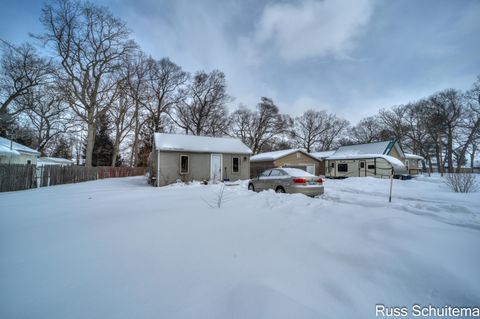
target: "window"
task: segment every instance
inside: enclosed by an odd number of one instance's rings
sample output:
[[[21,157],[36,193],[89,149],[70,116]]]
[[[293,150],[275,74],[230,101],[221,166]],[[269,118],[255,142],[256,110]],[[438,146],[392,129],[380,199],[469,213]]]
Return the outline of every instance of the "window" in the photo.
[[[283,176],[284,174],[281,170],[275,169],[273,169],[270,174],[270,176]]]
[[[258,176],[265,177],[269,176],[269,175],[271,171],[272,170],[267,170],[263,172]]]
[[[348,172],[348,164],[338,164],[337,167],[338,167],[338,171],[341,172]]]
[[[189,172],[189,156],[185,155],[181,155],[180,158],[180,174],[188,174]]]
[[[233,157],[232,160],[232,172],[235,173],[239,173],[240,169],[240,158],[238,157]]]
[[[360,162],[360,168],[365,168],[365,162]]]
[[[30,165],[31,164],[31,160],[27,160],[27,164]]]
[[[369,164],[368,167],[368,169],[375,169],[375,165]]]
[[[335,169],[333,168],[335,168],[335,164],[333,161],[331,164],[331,168]]]

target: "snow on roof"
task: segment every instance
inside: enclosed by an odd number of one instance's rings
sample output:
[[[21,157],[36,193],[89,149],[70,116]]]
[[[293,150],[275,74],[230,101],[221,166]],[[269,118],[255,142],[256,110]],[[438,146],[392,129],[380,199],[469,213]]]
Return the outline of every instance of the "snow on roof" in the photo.
[[[16,150],[19,154],[17,155],[20,155],[20,153],[25,153],[33,155],[39,155],[41,154],[37,151],[33,149],[18,143],[12,141],[6,138],[2,137],[0,137],[0,146],[2,146],[2,150],[5,151],[5,147],[9,152],[12,145],[12,150]]]
[[[0,155],[9,156],[20,156],[21,154],[17,151],[14,149],[11,150],[10,147],[6,147],[5,145],[0,144]]]
[[[276,151],[262,153],[252,156],[250,160],[252,162],[269,161],[276,160],[285,156],[289,155],[298,151],[305,153],[303,150],[299,149],[288,149],[284,150]]]
[[[322,151],[320,152],[314,152],[308,153],[312,156],[316,157],[318,159],[324,159],[334,154],[337,151]]]
[[[346,146],[342,146],[331,156],[345,156],[349,155],[372,154],[385,154],[389,146],[392,141],[383,141],[381,142],[370,143],[364,144],[350,145]]]
[[[425,159],[421,156],[413,154],[408,153],[404,153],[406,158],[408,159],[412,159],[423,160]]]
[[[155,133],[155,149],[162,151],[179,151],[194,152],[217,153],[251,154],[252,152],[240,139],[219,137],[213,137],[189,135],[159,133]]]
[[[358,155],[333,156],[329,157],[328,160],[340,160],[355,159],[376,158],[382,158],[384,159],[392,165],[395,169],[400,170],[406,170],[406,168],[402,161],[392,156],[380,154],[360,154]]]
[[[50,165],[72,165],[73,163],[73,161],[68,159],[63,158],[51,157],[39,157],[37,161],[37,166]]]

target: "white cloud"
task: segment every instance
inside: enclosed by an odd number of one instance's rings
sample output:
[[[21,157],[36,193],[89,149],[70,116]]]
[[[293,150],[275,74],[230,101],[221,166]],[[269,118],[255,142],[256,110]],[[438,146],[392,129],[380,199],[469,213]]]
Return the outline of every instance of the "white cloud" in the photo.
[[[308,58],[331,56],[339,58],[346,58],[354,43],[354,39],[360,34],[369,21],[373,11],[373,5],[372,0],[358,0],[354,1],[342,0],[306,0],[298,3],[277,3],[266,6],[261,16],[254,35],[253,45],[271,46],[284,60],[293,61]]]

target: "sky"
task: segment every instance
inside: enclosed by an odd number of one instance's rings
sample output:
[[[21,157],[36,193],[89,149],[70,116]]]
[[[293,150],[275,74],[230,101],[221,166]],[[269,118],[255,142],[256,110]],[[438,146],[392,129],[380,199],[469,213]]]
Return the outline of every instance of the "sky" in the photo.
[[[234,97],[231,108],[241,104],[254,108],[262,96],[271,97],[281,111],[296,116],[309,109],[326,110],[355,123],[364,117],[373,115],[380,109],[410,102],[447,88],[468,90],[480,73],[480,0],[424,0],[420,1],[408,0],[385,1],[377,0],[296,0],[284,1],[226,0],[222,1],[204,0],[98,0],[94,2],[103,5],[125,22],[132,31],[132,37],[146,53],[156,58],[168,57],[189,72],[218,69],[226,74],[229,94]],[[32,40],[28,34],[41,32],[42,27],[39,21],[40,12],[44,2],[39,0],[2,0],[2,18],[0,22],[0,38],[17,44]]]

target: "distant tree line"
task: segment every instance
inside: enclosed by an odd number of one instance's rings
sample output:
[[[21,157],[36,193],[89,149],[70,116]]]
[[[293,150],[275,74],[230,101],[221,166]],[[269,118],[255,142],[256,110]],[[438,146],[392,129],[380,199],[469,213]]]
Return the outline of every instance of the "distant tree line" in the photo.
[[[425,157],[430,166],[435,161],[442,172],[446,168],[451,172],[465,163],[467,158],[473,163],[480,139],[480,76],[467,92],[449,89],[434,94],[421,100],[380,110],[376,115],[365,118],[354,127],[346,120],[326,111],[312,109],[295,118],[281,113],[272,99],[263,96],[253,109],[241,104],[231,112],[227,106],[234,100],[228,93],[225,74],[219,70],[188,73],[168,58],[157,59],[146,55],[130,37],[130,31],[124,22],[111,14],[109,10],[89,2],[66,0],[59,0],[45,4],[39,17],[44,29],[41,33],[32,35],[36,43],[51,52],[44,57],[32,43],[16,45],[1,40],[0,75],[0,134],[37,149],[44,155],[84,158],[86,166],[115,165],[145,166],[152,147],[154,132],[174,132],[193,135],[230,136],[242,139],[255,153],[297,147],[312,151],[334,150],[341,145],[372,142],[394,138],[400,141],[405,150]]]

